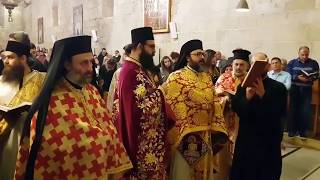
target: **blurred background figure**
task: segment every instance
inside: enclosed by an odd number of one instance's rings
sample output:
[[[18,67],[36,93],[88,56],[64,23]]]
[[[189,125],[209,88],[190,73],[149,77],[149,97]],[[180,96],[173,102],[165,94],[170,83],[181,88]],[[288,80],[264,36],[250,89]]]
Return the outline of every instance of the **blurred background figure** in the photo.
[[[212,79],[213,84],[215,84],[220,75],[220,71],[219,70],[217,66],[216,68],[217,58],[215,55],[216,53],[215,51],[211,49],[207,49],[205,52],[205,57],[204,59],[205,63],[204,70],[209,73]]]
[[[107,100],[108,93],[110,85],[113,75],[116,70],[116,62],[114,62],[112,57],[111,55],[107,55],[104,57],[104,61],[101,67],[100,66],[99,75],[99,85],[102,89],[103,98],[106,100]]]
[[[160,70],[162,82],[165,82],[167,79],[169,75],[173,70],[173,63],[169,56],[164,56],[161,60],[161,68]]]

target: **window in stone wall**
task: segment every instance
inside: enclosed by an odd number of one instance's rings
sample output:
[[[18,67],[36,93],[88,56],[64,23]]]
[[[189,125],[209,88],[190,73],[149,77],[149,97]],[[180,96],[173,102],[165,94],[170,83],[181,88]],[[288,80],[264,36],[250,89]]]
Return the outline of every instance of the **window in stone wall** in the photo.
[[[1,4],[0,9],[0,26],[4,26],[4,11],[5,13],[4,8]]]
[[[114,0],[104,0],[103,2],[102,11],[102,15],[105,17],[113,17],[114,9]]]

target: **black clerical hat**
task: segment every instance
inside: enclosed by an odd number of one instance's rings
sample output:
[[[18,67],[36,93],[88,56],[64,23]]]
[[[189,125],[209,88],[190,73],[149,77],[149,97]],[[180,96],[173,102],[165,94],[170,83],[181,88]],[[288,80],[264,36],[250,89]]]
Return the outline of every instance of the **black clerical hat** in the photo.
[[[52,54],[50,58],[50,63],[47,75],[48,76],[56,77],[56,79],[59,79],[65,72],[63,65],[63,61],[70,59],[73,56],[84,53],[92,53],[91,44],[91,36],[83,35],[85,36],[76,36],[63,39],[59,40],[55,42],[52,50]]]
[[[242,49],[237,49],[232,51],[234,55],[233,58],[234,59],[240,59],[248,62],[249,64],[249,56],[251,53],[250,51]]]
[[[195,39],[187,42],[181,47],[180,54],[179,58],[174,68],[174,71],[178,70],[185,67],[187,65],[187,61],[186,57],[193,51],[199,49],[203,50],[202,41],[198,40],[199,39]]]
[[[6,48],[4,53],[7,51],[12,52],[18,55],[19,56],[23,55],[30,56],[30,46],[28,46],[25,44],[15,41],[8,41]]]
[[[71,37],[59,40],[54,43],[53,51],[58,46],[62,46],[64,47],[63,56],[66,58],[70,58],[75,55],[90,52],[92,52],[91,43],[91,36],[86,36],[79,36]]]
[[[183,54],[188,55],[193,51],[199,49],[203,50],[202,41],[195,39],[193,40],[191,40],[187,42],[181,47],[180,54]]]
[[[132,43],[140,43],[144,42],[148,40],[154,40],[153,31],[152,33],[152,28],[150,27],[140,27],[142,28],[138,28],[131,30],[131,33]]]

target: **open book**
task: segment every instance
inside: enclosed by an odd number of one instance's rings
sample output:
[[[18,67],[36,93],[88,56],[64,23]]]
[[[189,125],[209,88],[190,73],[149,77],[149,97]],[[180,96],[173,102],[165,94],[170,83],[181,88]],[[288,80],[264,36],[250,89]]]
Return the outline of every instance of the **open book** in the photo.
[[[16,106],[11,107],[7,106],[0,105],[0,112],[4,113],[13,112],[19,113],[25,111],[27,111],[30,107],[32,103],[30,102],[24,102]]]
[[[302,74],[308,77],[314,77],[318,75],[319,73],[320,72],[315,72],[309,73],[303,70],[301,70]]]
[[[241,85],[243,87],[252,87],[253,84],[259,76],[261,76],[266,67],[268,63],[266,60],[256,60],[251,67],[243,81]]]

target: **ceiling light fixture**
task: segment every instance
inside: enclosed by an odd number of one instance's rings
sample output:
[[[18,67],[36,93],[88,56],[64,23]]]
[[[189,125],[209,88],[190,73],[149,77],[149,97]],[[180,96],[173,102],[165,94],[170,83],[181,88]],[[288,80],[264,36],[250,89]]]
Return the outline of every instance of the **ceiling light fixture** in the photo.
[[[12,1],[14,0],[4,0],[6,1],[2,1],[1,3],[8,11],[8,22],[12,22],[13,21],[12,14],[12,10],[19,5],[17,4],[19,3]]]
[[[246,0],[240,0],[240,1],[237,6],[236,9],[237,12],[246,12],[250,11],[248,4]]]

